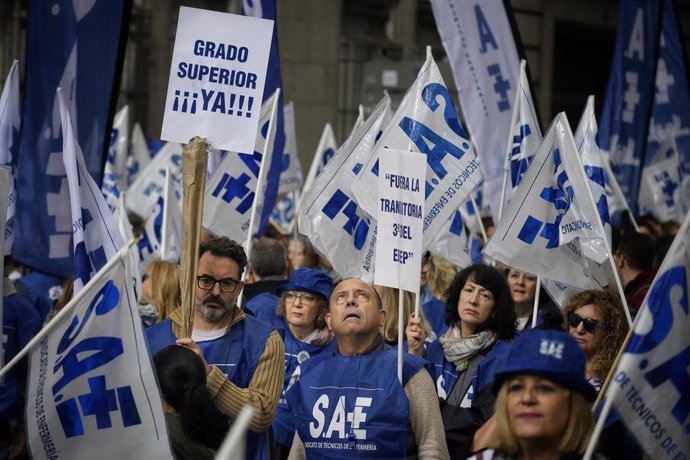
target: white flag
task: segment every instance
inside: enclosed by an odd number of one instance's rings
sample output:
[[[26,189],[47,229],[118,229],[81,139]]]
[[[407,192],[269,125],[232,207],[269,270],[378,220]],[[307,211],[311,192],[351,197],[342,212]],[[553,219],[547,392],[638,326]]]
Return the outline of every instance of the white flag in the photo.
[[[352,186],[357,173],[371,154],[381,130],[390,118],[390,97],[385,93],[373,113],[361,128],[352,134],[338,150],[324,170],[315,180],[312,187],[305,191],[302,197],[299,212],[299,230],[308,237],[318,252],[331,262],[335,271],[342,277],[356,277],[373,283],[376,237],[375,220],[360,208],[352,193]]]
[[[114,219],[118,226],[123,241],[130,241],[134,239],[133,228],[128,217],[125,204],[125,199],[126,191],[120,195],[119,203],[114,213]],[[131,269],[132,282],[137,300],[138,300],[142,293],[141,281],[141,275],[138,246],[134,243],[129,249],[127,256],[129,259],[129,266]]]
[[[78,292],[122,247],[124,243],[114,219],[113,215],[95,182],[87,170],[81,149],[77,142],[72,126],[69,110],[62,96],[62,91],[58,89],[63,138],[63,160],[68,182],[72,218],[74,257],[74,293]]]
[[[284,121],[285,143],[282,158],[282,162],[279,183],[278,194],[281,195],[292,191],[301,189],[303,180],[302,170],[297,150],[296,134],[294,110],[294,103],[291,101],[283,107]]]
[[[139,123],[135,123],[132,130],[129,154],[127,160],[127,186],[131,185],[139,174],[151,161],[151,155],[144,135],[141,127]]]
[[[216,236],[227,236],[236,241],[245,242],[249,233],[250,216],[255,197],[257,201],[257,216],[261,216],[266,186],[266,176],[270,168],[272,156],[264,153],[273,151],[273,141],[275,134],[275,113],[277,109],[277,98],[275,93],[262,104],[255,147],[253,154],[229,152],[206,185],[203,218],[203,227]],[[261,190],[256,190],[259,181],[263,184]],[[265,176],[260,180],[260,171]],[[265,165],[261,160],[265,157]]]
[[[171,455],[162,405],[138,313],[129,260],[124,251],[113,257],[113,261],[98,274],[66,308],[74,308],[70,313],[51,322],[52,329],[31,353],[27,393],[26,416],[27,437],[32,459],[68,458],[72,460],[90,460],[98,458],[122,458],[171,459]]]
[[[469,267],[472,263],[469,241],[460,211],[456,210],[451,216],[447,223],[447,227],[440,231],[431,242],[428,249],[431,253],[439,255],[445,258],[460,268]]]
[[[661,156],[653,162],[643,168],[639,194],[638,205],[649,209],[657,219],[663,222],[671,220],[679,222],[682,216],[679,207],[679,202],[690,200],[690,196],[685,196],[681,200],[681,184],[683,180],[680,158],[673,136],[660,146],[660,152],[669,152],[669,154]]]
[[[690,333],[690,303],[688,295],[690,291],[690,215],[688,213],[650,288],[634,323],[632,336],[614,372],[606,397],[611,399],[620,417],[650,458],[659,459],[690,458],[690,437],[688,425],[690,418]]]
[[[510,135],[507,146],[507,152],[504,165],[504,180],[511,184],[506,189],[504,204],[510,201],[514,190],[519,184],[531,162],[542,141],[542,135],[532,98],[526,71],[526,61],[522,60],[520,64],[520,71],[518,83],[509,131]]]
[[[431,240],[445,225],[448,219],[481,180],[478,160],[460,123],[449,93],[429,49],[427,58],[415,81],[410,87],[385,130],[372,155],[364,165],[353,187],[354,194],[364,211],[373,216],[377,211],[378,163],[379,155],[386,155],[386,148],[425,153],[427,164],[425,191],[425,207],[423,248],[427,248]]]
[[[330,123],[326,123],[313,158],[307,178],[304,183],[303,192],[309,189],[313,183],[314,179],[322,172],[328,162],[334,155],[338,149],[334,133]],[[354,135],[355,130],[354,129],[351,136]]]
[[[105,164],[101,188],[102,192],[111,211],[115,210],[118,204],[121,190],[126,189],[128,184],[127,179],[127,164],[129,148],[129,135],[128,131],[129,121],[129,106],[125,105],[121,110],[116,113],[113,124],[107,158]]]
[[[15,59],[7,76],[0,101],[0,165],[12,165],[17,160],[16,156],[19,151],[19,131],[21,122],[19,84],[18,63]],[[4,233],[4,255],[11,254],[14,240],[15,228],[16,192],[14,174],[11,170],[7,203],[6,225]]]
[[[514,100],[519,68],[519,57],[503,0],[431,0],[432,10],[442,42],[451,66],[464,118],[480,159],[488,196],[496,222],[499,206],[504,157],[511,116],[511,104]]]
[[[164,144],[155,156],[149,163],[137,176],[134,182],[129,186],[126,198],[127,209],[136,214],[143,219],[147,218],[151,213],[153,209],[164,189],[166,169],[170,167],[175,181],[181,182],[182,153],[183,149],[181,144],[168,142]]]
[[[161,259],[177,264],[180,261],[182,241],[182,221],[181,202],[176,193],[175,185],[169,167],[166,173],[166,178],[163,197],[164,198],[163,205],[161,233],[161,240],[160,253]]]
[[[560,112],[553,121],[530,167],[524,176],[492,237],[484,250],[485,254],[513,268],[582,288],[600,288],[608,281],[594,279],[592,263],[583,256],[580,240],[603,239],[598,213],[592,202],[587,182],[566,116]]]

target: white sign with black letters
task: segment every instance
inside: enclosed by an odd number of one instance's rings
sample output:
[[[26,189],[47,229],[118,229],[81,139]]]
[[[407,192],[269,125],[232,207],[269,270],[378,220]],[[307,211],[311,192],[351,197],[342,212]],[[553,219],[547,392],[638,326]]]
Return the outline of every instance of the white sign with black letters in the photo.
[[[274,21],[262,19],[185,7],[181,7],[180,11],[171,67],[161,136],[163,140],[186,143],[194,136],[205,137],[213,148],[232,151],[251,152],[254,146],[263,94]]]
[[[376,249],[375,284],[402,289],[413,292],[418,292],[421,266],[425,193],[426,167],[426,156],[420,153],[391,149],[380,157],[378,211],[378,236]]]

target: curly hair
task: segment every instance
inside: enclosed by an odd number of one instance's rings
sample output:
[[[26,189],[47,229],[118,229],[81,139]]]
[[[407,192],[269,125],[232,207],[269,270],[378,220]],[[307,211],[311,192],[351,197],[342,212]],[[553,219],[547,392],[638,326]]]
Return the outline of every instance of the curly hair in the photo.
[[[243,246],[226,236],[214,237],[200,244],[199,255],[200,259],[204,253],[209,252],[213,255],[219,257],[226,257],[231,259],[237,263],[239,267],[240,276],[245,270],[247,263],[247,256]]]
[[[328,311],[329,306],[328,301],[325,297],[315,292],[307,291],[292,290],[282,292],[278,307],[278,315],[285,319],[286,315],[286,296],[291,292],[308,292],[316,298],[316,305],[318,309],[318,314],[315,320],[315,329],[322,329],[326,326],[325,315]]]
[[[427,282],[432,293],[436,298],[443,299],[444,294],[452,282],[454,277],[458,271],[457,267],[446,259],[438,255],[432,254],[428,259],[429,269],[427,275]]]
[[[593,375],[602,379],[606,377],[627,334],[629,328],[620,297],[615,293],[605,290],[587,290],[574,295],[568,300],[563,311],[565,331],[570,329],[567,321],[568,315],[583,306],[592,304],[603,318],[603,323],[606,328],[599,347],[590,359],[590,368]]]
[[[446,324],[450,326],[459,324],[460,318],[458,311],[458,304],[462,289],[468,280],[475,283],[490,291],[493,295],[495,306],[489,319],[475,330],[475,334],[489,329],[496,333],[498,340],[510,340],[515,337],[516,325],[516,317],[514,309],[514,305],[506,279],[500,271],[493,267],[481,264],[474,264],[460,271],[455,277],[445,294],[446,300]]]

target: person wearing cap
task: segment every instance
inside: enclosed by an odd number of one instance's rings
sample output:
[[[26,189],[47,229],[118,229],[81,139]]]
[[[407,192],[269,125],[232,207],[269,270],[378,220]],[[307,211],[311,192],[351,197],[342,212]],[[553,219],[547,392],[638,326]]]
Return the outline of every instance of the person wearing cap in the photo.
[[[280,399],[272,427],[273,431],[273,459],[287,458],[295,431],[294,420],[284,395],[300,377],[302,364],[311,357],[331,352],[335,349],[335,340],[326,327],[325,318],[328,308],[328,301],[333,289],[331,278],[319,269],[305,268],[295,270],[287,283],[278,287],[277,291],[280,295],[278,317],[270,322],[273,326],[284,331],[285,360],[285,375]]]
[[[425,361],[408,354],[403,355],[402,381],[397,376],[397,350],[386,345],[380,331],[386,315],[379,297],[371,285],[359,279],[346,279],[337,284],[331,296],[325,321],[337,339],[337,350],[331,354],[325,354],[309,359],[303,364],[301,377],[285,395],[295,421],[296,432],[289,458],[369,458],[448,459],[449,455],[445,443],[442,423],[434,386]]]
[[[522,460],[535,458],[544,459],[579,459],[585,451],[594,426],[590,405],[597,393],[585,379],[585,356],[576,341],[568,333],[552,330],[529,330],[519,335],[512,345],[506,360],[496,373],[493,388],[497,394],[496,409],[496,441],[492,443],[492,448],[478,453],[470,458],[474,460]]]

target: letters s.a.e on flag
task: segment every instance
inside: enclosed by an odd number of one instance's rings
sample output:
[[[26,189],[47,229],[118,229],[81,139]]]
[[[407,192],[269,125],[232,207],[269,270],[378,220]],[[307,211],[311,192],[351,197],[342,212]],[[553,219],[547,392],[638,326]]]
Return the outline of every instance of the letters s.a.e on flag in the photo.
[[[657,62],[662,0],[621,0],[619,4],[619,21],[611,71],[599,126],[598,143],[602,150],[608,152],[611,168],[615,174],[622,191],[634,213],[636,208],[641,168],[643,164],[652,105],[655,89],[655,73]]]
[[[586,177],[580,162],[568,121],[564,113],[559,113],[552,123],[541,145],[509,204],[484,250],[485,254],[511,267],[537,275],[585,289],[602,287],[593,278],[588,260],[583,256],[579,240],[606,238],[601,232],[598,213],[591,200]]]
[[[128,186],[132,184],[141,170],[145,168],[151,160],[151,155],[142,129],[140,123],[135,123],[133,127],[132,132],[129,153],[127,160],[127,184]]]
[[[426,177],[426,157],[420,153],[389,149],[379,162],[379,206],[377,216],[377,241],[375,259],[375,283],[412,292],[419,292],[419,277],[423,255],[422,247],[424,208],[424,184]]]
[[[21,120],[20,115],[20,103],[19,84],[18,61],[15,60],[7,76],[0,99],[0,165],[8,165],[13,169],[19,149],[19,132]],[[14,175],[12,169],[11,172],[7,202],[6,226],[4,233],[4,254],[8,255],[12,253],[15,231],[16,189]]]
[[[264,154],[273,151],[273,140],[275,136],[277,109],[278,105],[276,98],[277,92],[262,105],[259,123],[259,129],[253,154],[229,152],[217,168],[212,177],[207,181],[204,202],[203,227],[213,234],[219,236],[227,236],[242,243],[247,239],[253,203],[257,199],[257,217],[261,215],[264,203],[264,196],[267,185],[266,176],[271,166],[274,156]],[[262,190],[257,190],[258,182],[262,182]],[[263,179],[259,177],[260,173],[264,174]]]
[[[272,21],[186,7],[180,7],[161,135],[163,140],[185,143],[195,136],[205,137],[213,148],[235,151],[250,151],[254,145],[266,76],[273,25]]]
[[[532,98],[526,71],[526,61],[522,59],[520,65],[520,70],[517,89],[514,102],[511,121],[509,127],[509,138],[505,157],[503,182],[510,187],[504,186],[505,190],[505,195],[502,199],[498,212],[499,220],[504,204],[509,202],[513,194],[513,190],[518,186],[542,141],[542,134]]]
[[[672,0],[661,0],[663,4],[662,11],[661,39],[659,45],[659,54],[656,67],[655,90],[645,156],[645,166],[651,164],[654,160],[656,153],[664,143],[675,137],[683,166],[685,171],[690,171],[690,91],[685,64],[685,59],[680,34]]]
[[[308,174],[304,184],[303,191],[305,191],[309,189],[313,183],[314,179],[321,173],[330,159],[331,159],[338,149],[334,133],[330,123],[326,123],[318,144],[316,151],[312,160]],[[353,130],[354,135],[355,130]]]
[[[447,224],[447,228],[442,229],[429,244],[428,249],[431,253],[440,255],[460,268],[465,268],[472,264],[469,241],[460,210],[456,210],[450,217]]]
[[[687,214],[650,288],[634,323],[631,339],[625,349],[615,370],[606,397],[611,399],[621,419],[650,458],[659,459],[690,458],[690,361],[690,298],[690,214]]]
[[[135,180],[128,189],[126,197],[126,201],[127,209],[140,217],[140,218],[145,219],[150,215],[164,189],[166,171],[169,167],[173,173],[173,178],[179,182],[181,178],[182,156],[183,149],[181,144],[170,142],[164,144],[147,166],[140,172]]]
[[[72,226],[66,182],[62,165],[62,142],[56,87],[64,88],[78,142],[85,153],[85,165],[96,183],[100,183],[110,124],[111,104],[117,91],[127,32],[124,27],[131,8],[131,0],[96,0],[88,1],[55,0],[29,2],[27,39],[25,92],[23,105],[20,154],[17,163],[17,229],[13,254],[23,264],[63,278],[72,272],[71,246]]]
[[[442,42],[452,68],[461,108],[468,129],[480,160],[486,188],[495,222],[498,214],[505,151],[511,116],[511,104],[514,99],[519,69],[519,58],[506,8],[507,3],[502,0],[432,0],[431,5]]]
[[[365,211],[371,215],[377,213],[378,161],[380,156],[386,155],[387,149],[395,149],[425,153],[428,168],[425,189],[424,249],[431,240],[444,226],[448,218],[461,204],[482,179],[478,160],[458,118],[449,93],[431,54],[430,48],[427,48],[427,58],[416,79],[410,87],[385,130],[372,155],[364,165],[353,188],[355,196]]]
[[[74,258],[74,293],[78,292],[106,263],[110,259],[121,249],[124,244],[113,216],[98,187],[86,168],[82,153],[74,134],[68,107],[62,95],[62,91],[58,88],[59,107],[62,127],[63,148],[62,149],[63,161],[68,183],[70,204],[72,215]]]
[[[314,181],[312,186],[304,191],[298,213],[300,231],[308,237],[317,251],[330,261],[335,271],[343,278],[356,277],[371,283],[374,279],[374,263],[376,240],[376,221],[359,206],[352,192],[354,180],[373,150],[381,134],[383,128],[390,120],[390,98],[385,92],[383,97],[365,123],[348,138],[328,163],[323,171]]]
[[[32,459],[68,458],[82,460],[106,457],[121,458],[170,459],[171,455],[162,405],[137,308],[137,302],[133,288],[131,266],[124,247],[66,307],[70,313],[51,320],[51,329],[31,353],[26,398],[26,435]]]
[[[301,166],[297,149],[294,109],[294,103],[291,101],[283,107],[285,138],[285,145],[281,159],[280,175],[278,193],[279,196],[295,190],[301,189],[303,179]]]

